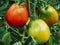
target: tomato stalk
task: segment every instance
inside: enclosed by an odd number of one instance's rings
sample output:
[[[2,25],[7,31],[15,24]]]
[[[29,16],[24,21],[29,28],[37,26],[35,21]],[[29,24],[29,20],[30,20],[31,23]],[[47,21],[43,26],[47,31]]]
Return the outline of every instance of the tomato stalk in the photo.
[[[46,1],[44,0],[38,0],[38,8],[41,7],[47,7],[48,5]]]
[[[15,0],[15,4],[16,3],[19,5],[21,2],[21,0]]]
[[[28,2],[28,4],[29,16],[31,15],[31,9],[30,11],[31,7],[30,2],[32,1],[28,0],[27,0]]]
[[[42,2],[46,4],[47,4],[47,2],[43,0],[39,0]]]
[[[16,30],[10,26],[5,22],[7,31],[10,27],[10,29],[21,37],[21,35],[24,39],[28,38],[24,36],[24,34],[25,33],[21,34],[17,31],[15,31],[19,29],[16,28]]]
[[[36,11],[37,0],[34,0],[34,17],[37,18]]]
[[[10,27],[11,30],[12,28],[12,32],[13,31],[19,35],[19,36],[23,36],[23,35],[16,31],[14,28]]]
[[[28,6],[29,12],[29,16],[33,18],[33,19],[37,19],[36,10],[37,0],[31,1],[32,0],[28,0]],[[34,17],[35,18],[32,17],[33,15]],[[33,2],[34,2],[35,3],[33,3]],[[32,4],[32,5],[31,6],[31,4]],[[32,6],[33,5],[33,8]]]
[[[28,38],[24,36],[24,34],[25,33],[21,34],[13,28],[11,27],[9,28],[13,30],[11,31],[13,31],[18,34],[18,35],[23,37],[24,38]]]
[[[37,44],[36,41],[33,36],[31,36],[33,40],[34,43]]]

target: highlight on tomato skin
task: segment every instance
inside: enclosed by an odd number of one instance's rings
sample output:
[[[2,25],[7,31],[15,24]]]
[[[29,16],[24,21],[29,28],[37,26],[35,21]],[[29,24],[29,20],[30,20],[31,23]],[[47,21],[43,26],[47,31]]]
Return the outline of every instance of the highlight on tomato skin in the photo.
[[[27,7],[23,6],[24,5],[19,5],[15,3],[14,4],[13,3],[7,11],[5,16],[7,23],[11,26],[17,27],[25,25],[28,19],[28,11]]]
[[[44,44],[45,43],[49,40],[50,36],[50,31],[49,26],[45,23],[46,22],[41,19],[39,19],[37,20],[31,21],[28,27],[28,34],[29,36],[33,36],[35,39],[39,38],[41,40],[39,44]]]
[[[40,19],[41,18],[42,19],[50,26],[56,23],[59,19],[58,13],[54,7],[50,5],[48,5],[46,9],[46,7],[39,8]]]

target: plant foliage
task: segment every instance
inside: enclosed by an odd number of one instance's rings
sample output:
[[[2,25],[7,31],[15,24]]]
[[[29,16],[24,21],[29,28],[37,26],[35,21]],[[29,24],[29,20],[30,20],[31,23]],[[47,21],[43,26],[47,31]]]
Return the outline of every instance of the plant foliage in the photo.
[[[59,15],[59,21],[53,25],[51,26],[50,27],[51,31],[50,29],[51,33],[51,35],[49,41],[46,43],[42,45],[60,45],[60,0],[0,0],[0,45],[37,45],[36,41],[38,42],[41,40],[36,39],[38,40],[36,40],[32,37],[27,35],[27,27],[30,20],[33,20],[38,18],[40,17],[36,15],[36,9],[40,6],[44,6],[48,4],[53,6],[57,11]],[[5,19],[5,14],[7,10],[10,6],[11,4],[19,2],[20,4],[24,2],[26,3],[29,11],[29,19],[26,25],[23,26],[18,28],[12,27],[9,25],[7,23]],[[37,7],[37,5],[38,5],[38,6]],[[34,17],[34,18],[33,19],[33,17]]]

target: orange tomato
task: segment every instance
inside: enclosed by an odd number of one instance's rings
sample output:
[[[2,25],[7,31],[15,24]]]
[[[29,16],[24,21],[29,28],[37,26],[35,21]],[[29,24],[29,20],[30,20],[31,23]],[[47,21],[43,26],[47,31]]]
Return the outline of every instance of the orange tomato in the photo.
[[[40,8],[40,13],[41,11],[40,15],[41,19],[42,19],[50,26],[57,22],[58,20],[58,14],[56,10],[54,9],[55,8],[49,5],[46,9],[45,7]]]

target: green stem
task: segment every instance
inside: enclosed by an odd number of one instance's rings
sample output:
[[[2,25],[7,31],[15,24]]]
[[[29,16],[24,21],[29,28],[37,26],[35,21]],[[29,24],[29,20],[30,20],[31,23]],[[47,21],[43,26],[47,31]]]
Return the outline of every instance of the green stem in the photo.
[[[20,36],[24,36],[21,34],[13,28],[6,23],[8,22],[3,22],[7,25],[5,26],[9,26],[5,28],[9,29],[9,28],[13,30],[11,31],[13,31],[19,35]]]
[[[31,36],[33,40],[33,41],[36,45],[36,40]]]
[[[60,1],[57,2],[52,5],[55,5],[59,3],[60,3]]]
[[[21,2],[21,0],[15,0],[15,4],[16,3],[19,5]]]
[[[36,17],[36,8],[37,0],[35,0],[34,7],[34,14]]]
[[[13,30],[11,31],[13,31],[19,35],[20,36],[24,36],[11,27],[9,28]]]
[[[13,30],[11,31],[13,31],[18,34],[18,35],[23,37],[26,38],[28,37],[25,37],[25,34],[21,34],[17,31],[11,27],[9,28]]]
[[[21,36],[25,39],[28,37],[25,37],[25,33],[21,34],[17,31],[15,31],[19,29],[16,28],[16,30],[7,24],[7,22],[3,22],[6,24],[6,29],[7,31],[10,27],[10,29],[21,37]]]
[[[49,6],[48,5],[46,1],[44,0],[39,0],[44,4],[41,6],[45,7]]]
[[[31,10],[30,1],[31,0],[26,0],[28,1],[28,5],[29,15],[31,15],[30,8]]]
[[[46,4],[48,3],[44,0],[39,0],[42,2]]]

